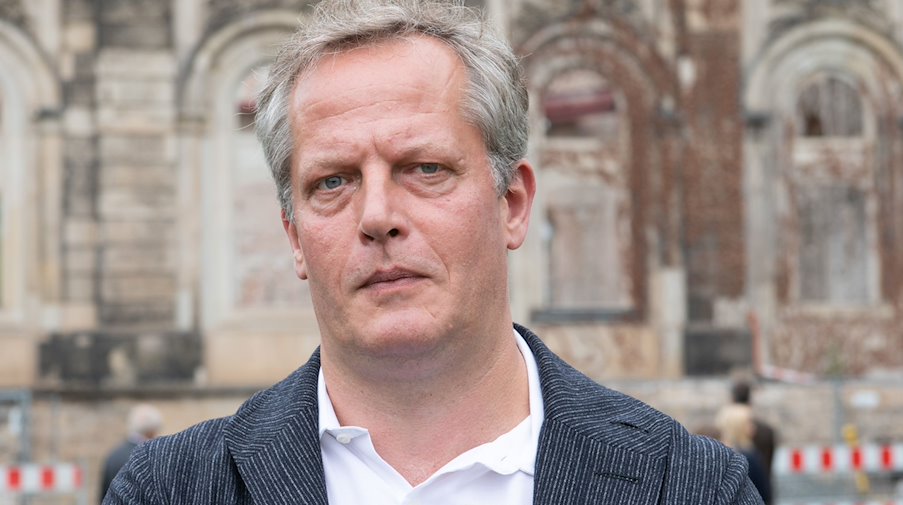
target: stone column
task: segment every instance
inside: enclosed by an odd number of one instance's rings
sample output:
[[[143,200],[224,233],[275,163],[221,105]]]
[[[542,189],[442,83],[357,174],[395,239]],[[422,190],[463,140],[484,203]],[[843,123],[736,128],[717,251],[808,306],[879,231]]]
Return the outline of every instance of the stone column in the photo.
[[[167,51],[112,48],[102,50],[97,63],[97,90],[99,145],[98,217],[101,246],[99,262],[99,306],[101,323],[116,327],[168,329],[174,325],[175,287],[173,239],[175,225],[175,187],[174,86],[176,67],[173,56]]]

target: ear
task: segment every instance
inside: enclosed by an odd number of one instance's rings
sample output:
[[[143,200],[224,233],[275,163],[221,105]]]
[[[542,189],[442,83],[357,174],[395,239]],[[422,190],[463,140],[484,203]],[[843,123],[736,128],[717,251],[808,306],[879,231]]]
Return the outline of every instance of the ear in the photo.
[[[506,205],[503,215],[508,250],[513,250],[519,248],[525,239],[528,228],[536,187],[535,175],[532,167],[526,159],[519,162],[514,176],[504,197]]]
[[[281,211],[281,216],[283,227],[289,240],[293,253],[295,270],[298,277],[305,281],[308,277],[302,249],[300,243],[296,225],[291,222],[284,210]]]

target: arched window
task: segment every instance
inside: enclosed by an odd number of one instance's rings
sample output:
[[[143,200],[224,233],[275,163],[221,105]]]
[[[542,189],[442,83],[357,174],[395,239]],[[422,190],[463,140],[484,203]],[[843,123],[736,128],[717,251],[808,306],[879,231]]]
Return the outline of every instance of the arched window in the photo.
[[[555,174],[548,178],[546,207],[549,268],[549,304],[553,309],[576,310],[618,310],[632,308],[631,267],[631,200],[628,181],[626,148],[627,132],[624,123],[624,101],[619,92],[598,72],[579,68],[563,72],[551,80],[540,97],[546,128],[546,139],[541,157],[543,169]]]
[[[27,161],[26,142],[24,132],[26,128],[21,91],[8,83],[0,82],[0,152],[4,158],[0,165],[0,324],[9,319],[15,320],[22,307],[22,299],[26,269],[22,252],[27,240],[21,226],[23,214],[22,202],[23,176]]]
[[[267,66],[258,66],[248,73],[237,86],[232,104],[234,119],[233,128],[228,133],[229,139],[231,180],[232,252],[232,268],[234,273],[233,302],[236,308],[241,310],[267,308],[295,307],[309,296],[306,282],[302,282],[292,274],[289,244],[279,223],[279,209],[273,183],[254,129],[254,119],[256,111],[256,95],[265,82]]]
[[[619,134],[620,118],[614,92],[603,77],[595,72],[580,69],[564,73],[551,82],[542,97],[542,106],[547,128],[546,133],[548,137],[563,137],[590,138],[605,142],[615,140]]]
[[[869,305],[879,301],[878,272],[878,259],[876,255],[876,226],[872,142],[869,137],[871,128],[867,127],[863,96],[857,87],[841,76],[830,74],[817,74],[805,82],[798,95],[796,107],[798,125],[791,170],[787,175],[796,224],[796,289],[798,301],[805,304],[836,305]]]
[[[319,342],[319,334],[306,282],[298,279],[293,268],[293,256],[282,226],[276,191],[254,128],[257,92],[263,85],[274,51],[294,31],[297,12],[263,9],[237,23],[227,23],[205,39],[186,68],[186,76],[180,93],[182,117],[179,162],[183,176],[182,206],[200,211],[181,222],[182,249],[185,259],[179,272],[187,291],[194,288],[199,299],[197,304],[185,303],[187,315],[197,306],[197,318],[182,317],[189,325],[194,320],[203,335],[206,379],[211,384],[267,383],[297,366]]]
[[[5,228],[3,224],[4,215],[2,203],[4,199],[5,193],[4,181],[8,178],[0,170],[0,286],[4,286],[4,268],[6,264],[6,258],[4,252],[6,243]],[[4,118],[4,98],[0,92],[0,152],[7,152],[4,148],[6,134],[6,130]],[[0,308],[4,307],[6,300],[4,294],[4,290],[0,288]]]
[[[819,79],[805,87],[800,94],[797,106],[798,124],[803,137],[853,137],[863,135],[863,119],[862,102],[859,92],[851,85],[835,76],[828,76]]]
[[[197,184],[185,177],[184,206],[200,208],[197,226],[201,233],[192,233],[193,226],[186,221],[183,245],[186,255],[198,255],[199,323],[208,338],[208,349],[235,346],[227,341],[249,328],[258,333],[266,331],[281,335],[285,328],[316,328],[307,284],[294,274],[291,250],[282,227],[276,190],[255,132],[256,96],[265,82],[273,50],[290,32],[282,12],[273,12],[255,19],[267,29],[247,32],[245,25],[228,25],[212,38],[195,59],[183,90],[185,124],[180,162],[185,172],[197,174]],[[186,260],[182,273],[187,283],[191,282],[192,264]],[[194,118],[202,128],[194,129]]]
[[[0,23],[0,109],[0,223],[0,335],[29,335],[29,331],[22,331],[40,319],[36,315],[44,303],[57,301],[59,282],[58,257],[60,231],[53,217],[61,201],[39,191],[54,191],[59,188],[51,184],[42,187],[41,182],[52,181],[62,166],[54,148],[59,138],[55,130],[41,127],[53,123],[53,119],[40,116],[38,110],[55,110],[58,100],[51,75],[29,40],[20,33]],[[34,199],[36,193],[48,198]]]

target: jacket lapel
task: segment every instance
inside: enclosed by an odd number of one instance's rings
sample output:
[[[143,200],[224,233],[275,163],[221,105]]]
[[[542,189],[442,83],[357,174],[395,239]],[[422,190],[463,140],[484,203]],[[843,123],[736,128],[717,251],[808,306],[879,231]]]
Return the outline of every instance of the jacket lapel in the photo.
[[[516,325],[535,355],[539,371],[545,418],[540,436],[534,480],[534,505],[627,504],[650,504],[658,502],[667,465],[668,445],[670,425],[666,418],[638,401],[600,386],[559,359],[530,330]]]
[[[226,443],[244,483],[256,504],[284,504],[327,505],[327,500],[318,429],[317,382],[320,364],[318,350],[306,364],[277,385],[259,393],[245,404],[233,417],[226,429]]]

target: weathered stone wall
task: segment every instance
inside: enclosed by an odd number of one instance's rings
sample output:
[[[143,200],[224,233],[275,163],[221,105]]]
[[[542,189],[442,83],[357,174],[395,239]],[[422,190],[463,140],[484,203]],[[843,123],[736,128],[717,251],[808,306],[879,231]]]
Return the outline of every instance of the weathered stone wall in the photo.
[[[741,70],[736,64],[739,58],[740,38],[739,1],[722,1],[718,2],[689,2],[688,11],[687,59],[695,70],[686,85],[684,110],[687,117],[687,133],[691,139],[683,172],[684,218],[684,234],[688,275],[689,319],[694,323],[729,326],[736,325],[716,312],[719,302],[741,299],[744,295],[745,260],[743,247],[741,143],[742,139],[741,108],[737,98],[741,85]]]
[[[177,62],[172,51],[172,13],[168,3],[107,0],[100,2],[75,0],[61,4],[60,49],[50,57],[59,70],[62,90],[63,143],[62,218],[62,318],[40,346],[38,380],[46,384],[124,384],[138,380],[163,381],[193,381],[201,361],[200,340],[195,331],[175,331],[176,277],[176,159],[175,101]]]
[[[748,307],[756,313],[765,359],[781,367],[839,376],[899,373],[903,338],[898,321],[901,316],[900,275],[901,178],[900,105],[903,59],[898,33],[901,13],[894,2],[847,2],[777,1],[759,11],[747,8],[749,35],[745,35],[743,104],[747,118],[744,140],[744,198]]]
[[[625,259],[611,265],[625,270],[617,309],[576,307],[573,318],[635,327],[634,331],[660,338],[658,360],[636,368],[654,371],[659,363],[683,363],[681,347],[695,344],[683,335],[723,331],[725,335],[746,329],[745,312],[759,309],[748,284],[747,251],[755,238],[746,234],[741,147],[744,133],[740,95],[744,85],[740,57],[756,52],[741,47],[744,18],[740,1],[698,1],[683,4],[606,2],[561,4],[527,1],[513,4],[502,24],[510,27],[514,44],[525,52],[534,90],[541,93],[558,72],[579,67],[599,72],[623,94],[624,151],[609,160],[568,151],[567,145],[534,138],[542,180],[540,205],[552,205],[557,178],[587,175],[605,180],[605,166],[620,164],[627,204],[619,208],[618,236],[598,235],[595,248],[616,240]],[[99,358],[102,370],[123,369],[109,364],[124,355],[133,363],[162,336],[182,335],[184,344],[172,348],[198,349],[207,328],[196,326],[206,294],[185,280],[204,280],[204,275],[185,273],[185,255],[199,254],[184,243],[186,211],[200,213],[199,207],[185,207],[185,179],[203,196],[206,182],[183,175],[185,142],[178,128],[186,103],[179,103],[180,87],[207,42],[230,26],[229,19],[272,10],[304,9],[307,2],[202,2],[190,10],[152,2],[89,2],[75,0],[61,4],[60,50],[49,58],[59,69],[63,93],[62,292],[64,318],[41,357],[44,378],[65,380],[63,358],[51,350],[108,341],[101,333],[150,343],[130,346],[111,358],[116,346],[104,345],[88,353]],[[774,358],[782,365],[823,370],[824,357],[833,348],[858,349],[853,340],[805,339],[805,352],[790,335],[797,330],[783,323],[764,327]],[[686,293],[684,316],[665,329],[662,314],[650,302],[650,291],[661,269],[673,270],[683,284],[674,293]],[[806,16],[825,17],[824,7],[799,2],[779,4],[766,24],[775,38],[805,23]],[[549,323],[545,291],[555,285],[555,267],[524,284],[540,287],[519,312],[519,320]],[[867,15],[883,7],[871,5],[842,12],[866,31],[887,32],[888,26]],[[880,195],[882,238],[899,227],[893,210],[900,205],[891,190]],[[878,357],[887,369],[899,361],[895,353],[863,352],[846,371],[857,373]],[[895,276],[899,248],[895,240],[881,240],[881,270]],[[889,188],[900,178],[892,168],[900,147],[891,142],[882,153]],[[894,284],[885,275],[880,282],[891,313],[896,315]],[[27,11],[7,1],[6,15],[27,29]],[[569,322],[570,315],[552,310],[551,317],[564,331],[585,332]],[[549,264],[540,238],[523,260]],[[855,332],[893,333],[892,326],[870,323]],[[806,325],[831,332],[832,318],[817,317]],[[779,272],[774,282],[781,303],[786,284]],[[188,366],[203,376],[202,356]],[[541,221],[554,214],[554,207],[540,208]],[[878,349],[887,349],[897,336],[888,335]],[[189,50],[176,53],[175,36]],[[176,34],[174,26],[195,27]],[[180,381],[193,375],[179,371]]]

